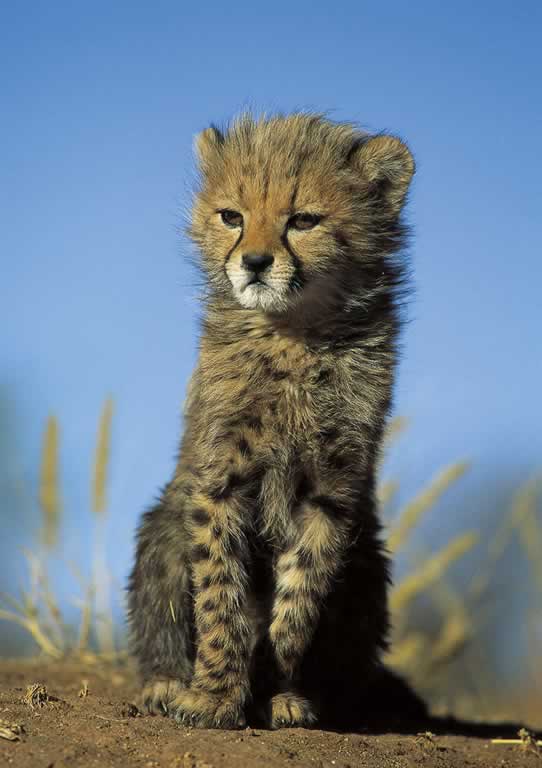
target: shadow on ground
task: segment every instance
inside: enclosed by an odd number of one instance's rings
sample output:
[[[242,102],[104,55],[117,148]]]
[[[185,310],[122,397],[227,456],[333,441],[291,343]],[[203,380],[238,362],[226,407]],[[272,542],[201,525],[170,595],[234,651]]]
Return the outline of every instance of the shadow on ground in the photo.
[[[166,717],[141,716],[133,705],[137,695],[137,684],[131,666],[109,667],[68,662],[54,664],[41,661],[2,661],[0,665],[0,727],[13,734],[15,741],[0,738],[0,763],[23,768],[85,768],[92,766],[119,768],[252,768],[263,766],[267,768],[315,766],[319,768],[407,768],[418,767],[456,768],[467,766],[540,766],[539,756],[519,745],[492,745],[491,738],[517,737],[518,724],[474,724],[451,719],[403,716],[400,687],[395,687],[394,699],[388,693],[374,710],[368,729],[340,727],[329,730],[311,730],[297,729],[274,731],[251,727],[241,731],[206,731],[181,727]],[[50,699],[33,705],[23,702],[28,686],[37,683],[46,686]]]

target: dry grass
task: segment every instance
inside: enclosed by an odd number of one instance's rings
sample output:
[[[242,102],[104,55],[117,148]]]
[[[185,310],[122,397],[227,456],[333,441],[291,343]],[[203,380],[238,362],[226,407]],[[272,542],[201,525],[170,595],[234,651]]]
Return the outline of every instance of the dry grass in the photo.
[[[100,417],[95,452],[93,480],[91,489],[92,503],[92,509],[96,519],[94,551],[93,556],[93,574],[95,609],[95,627],[98,646],[101,652],[110,655],[115,653],[114,630],[110,594],[110,575],[105,556],[106,540],[106,520],[108,508],[107,499],[107,482],[111,451],[111,435],[113,412],[113,400],[109,398],[105,401]]]
[[[519,488],[506,515],[489,540],[481,539],[478,531],[464,532],[454,538],[439,551],[418,563],[392,590],[390,601],[394,627],[394,636],[387,662],[414,681],[423,694],[442,712],[452,710],[464,716],[474,717],[498,715],[535,720],[540,724],[542,679],[540,650],[542,637],[542,530],[537,512],[537,506],[542,488],[542,475],[536,475]],[[504,555],[515,539],[531,568],[535,596],[531,611],[526,621],[532,640],[532,677],[535,681],[530,701],[528,692],[511,706],[512,696],[495,696],[495,672],[489,668],[481,639],[490,615],[485,605],[491,602],[493,584]],[[409,503],[395,515],[388,537],[389,549],[395,553],[411,552],[410,539],[428,514],[434,514],[438,499],[463,477],[469,466],[467,462],[459,462],[444,469]],[[474,574],[466,590],[459,593],[451,585],[449,570],[471,552],[475,558]],[[385,508],[396,496],[400,486],[395,480],[389,480],[381,485],[380,499]],[[416,601],[434,621],[425,623],[416,618]],[[403,430],[395,428],[392,433],[397,437]],[[435,628],[435,616],[440,617]]]
[[[25,732],[24,725],[17,723],[13,723],[0,719],[0,738],[11,741],[19,741],[21,737]]]
[[[40,533],[37,553],[25,548],[22,552],[28,567],[28,589],[22,590],[19,599],[0,592],[0,619],[16,623],[29,633],[42,653],[54,659],[77,655],[89,662],[99,659],[114,659],[120,655],[115,648],[113,623],[109,592],[109,578],[105,555],[105,522],[107,514],[107,486],[113,411],[113,403],[109,398],[104,404],[99,423],[91,488],[91,507],[95,517],[95,544],[93,558],[93,578],[89,581],[85,579],[79,569],[72,564],[66,564],[73,581],[79,586],[80,594],[74,601],[80,612],[79,626],[75,630],[65,622],[48,575],[48,563],[58,543],[62,511],[59,456],[60,446],[58,422],[53,415],[48,418],[43,437],[38,505],[40,513]]]
[[[61,503],[59,479],[59,429],[56,417],[50,416],[47,423],[43,439],[42,459],[40,476],[39,499],[42,515],[41,541],[44,548],[48,551],[52,551],[58,543],[61,513]]]
[[[459,535],[410,574],[393,589],[390,598],[390,607],[393,614],[397,614],[407,609],[410,601],[431,589],[436,582],[441,579],[451,565],[472,549],[477,542],[478,538],[472,531]]]
[[[25,695],[22,700],[24,704],[30,707],[32,710],[44,707],[51,699],[47,690],[46,686],[38,683],[27,686]]]
[[[519,739],[512,739],[500,738],[492,739],[491,744],[518,745],[526,752],[542,756],[542,753],[540,749],[542,746],[542,740],[537,740],[535,736],[526,729],[522,728],[518,732]]]
[[[105,516],[107,509],[107,491],[108,471],[110,459],[111,447],[111,433],[113,413],[113,402],[111,398],[107,398],[104,404],[100,418],[96,445],[93,478],[91,491],[92,499],[92,506],[94,514],[98,516]]]
[[[390,599],[394,628],[393,644],[386,661],[413,680],[422,693],[442,711],[451,709],[466,716],[496,714],[496,703],[488,700],[488,691],[494,690],[494,671],[488,669],[480,638],[488,617],[484,610],[504,554],[514,541],[519,544],[531,571],[536,602],[527,621],[532,653],[532,693],[526,692],[521,702],[515,701],[514,717],[529,717],[530,709],[540,708],[542,627],[542,528],[537,513],[537,505],[542,487],[542,475],[537,475],[519,489],[508,512],[491,537],[482,539],[478,530],[462,531],[435,552],[421,557],[419,551],[410,572],[392,589]],[[114,408],[109,398],[104,404],[99,420],[93,466],[90,504],[95,530],[91,581],[86,580],[77,568],[69,566],[73,582],[79,585],[80,596],[76,603],[81,613],[77,628],[66,626],[48,577],[47,565],[59,541],[62,508],[59,461],[60,440],[58,423],[54,417],[49,418],[44,433],[38,498],[41,520],[39,553],[24,551],[29,573],[29,588],[18,598],[0,594],[0,619],[17,623],[29,632],[42,652],[55,660],[76,655],[88,662],[117,658],[125,654],[116,648],[111,607],[110,578],[105,556],[106,528],[108,517],[107,493]],[[395,514],[389,528],[388,547],[395,554],[413,554],[412,541],[427,517],[438,514],[438,504],[442,497],[460,481],[470,467],[462,460],[439,471],[421,491]],[[379,499],[386,512],[395,502],[401,485],[393,478],[380,483]],[[467,587],[460,592],[453,586],[454,569],[460,567],[469,555],[474,575]],[[391,423],[386,443],[388,449],[408,427],[401,418]],[[431,615],[432,622],[419,621],[421,604],[424,616]],[[173,622],[177,618],[170,605]],[[472,682],[466,691],[465,680]]]
[[[459,462],[451,465],[440,472],[412,501],[407,504],[401,513],[397,523],[393,525],[387,539],[387,548],[393,553],[405,547],[410,535],[422,518],[425,513],[432,509],[443,494],[451,486],[466,472],[469,466],[468,462]],[[386,490],[390,484],[384,485],[384,493],[379,495],[389,502],[389,491],[386,495]],[[398,489],[398,483],[392,483],[391,487]]]

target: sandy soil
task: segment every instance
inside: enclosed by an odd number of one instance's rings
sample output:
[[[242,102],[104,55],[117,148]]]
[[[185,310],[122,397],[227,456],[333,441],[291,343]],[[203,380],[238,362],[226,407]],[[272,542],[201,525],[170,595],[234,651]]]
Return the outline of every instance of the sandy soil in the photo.
[[[469,726],[456,723],[431,721],[408,733],[342,733],[297,729],[274,732],[248,728],[242,731],[204,731],[181,727],[164,717],[141,716],[133,705],[138,690],[130,668],[105,668],[71,663],[53,664],[41,662],[2,661],[0,666],[0,728],[19,740],[0,739],[0,764],[26,768],[122,767],[169,768],[251,768],[262,765],[267,768],[313,766],[317,768],[403,768],[483,766],[542,766],[541,757],[518,746],[491,744],[491,736],[516,736],[513,726]],[[45,685],[51,699],[39,706],[35,695],[34,707],[23,701],[28,686],[37,683]],[[432,733],[418,736],[418,731]]]

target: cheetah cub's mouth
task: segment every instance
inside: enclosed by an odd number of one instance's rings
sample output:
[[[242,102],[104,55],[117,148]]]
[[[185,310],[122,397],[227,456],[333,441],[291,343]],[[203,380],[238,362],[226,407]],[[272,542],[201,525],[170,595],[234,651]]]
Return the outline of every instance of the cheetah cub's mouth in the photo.
[[[265,281],[258,277],[252,278],[247,281],[240,291],[242,294],[249,290],[248,296],[255,295],[257,296],[260,295],[260,291],[269,290],[270,287]]]
[[[276,291],[266,282],[260,278],[246,280],[244,285],[238,286],[232,280],[232,285],[235,297],[242,306],[248,309],[256,309],[258,308],[263,310],[280,309],[285,302],[285,298],[280,293]]]
[[[239,275],[234,273],[229,275],[235,297],[242,306],[248,309],[254,309],[259,308],[263,310],[280,309],[286,300],[280,285],[276,287],[271,284],[265,279],[259,276],[249,276]]]
[[[269,288],[268,284],[265,281],[258,277],[254,277],[247,281],[242,291],[243,292],[254,285],[256,289],[260,287],[265,288]]]

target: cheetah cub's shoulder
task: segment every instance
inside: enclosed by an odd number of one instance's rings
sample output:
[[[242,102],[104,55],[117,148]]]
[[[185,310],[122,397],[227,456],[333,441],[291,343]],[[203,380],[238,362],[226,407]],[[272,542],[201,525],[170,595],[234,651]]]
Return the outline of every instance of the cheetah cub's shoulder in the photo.
[[[185,427],[178,466],[159,503],[144,515],[138,534],[136,560],[129,585],[129,618],[134,651],[143,677],[145,707],[197,726],[231,728],[243,725],[248,717],[265,717],[272,727],[303,725],[344,712],[359,718],[363,691],[368,691],[386,641],[388,564],[382,549],[375,499],[375,471],[392,392],[404,268],[400,251],[406,235],[401,212],[415,164],[409,150],[397,137],[366,135],[350,124],[334,123],[316,115],[297,114],[261,119],[243,116],[223,132],[212,126],[197,138],[201,175],[189,232],[199,251],[207,287],[199,358],[187,397]]]

